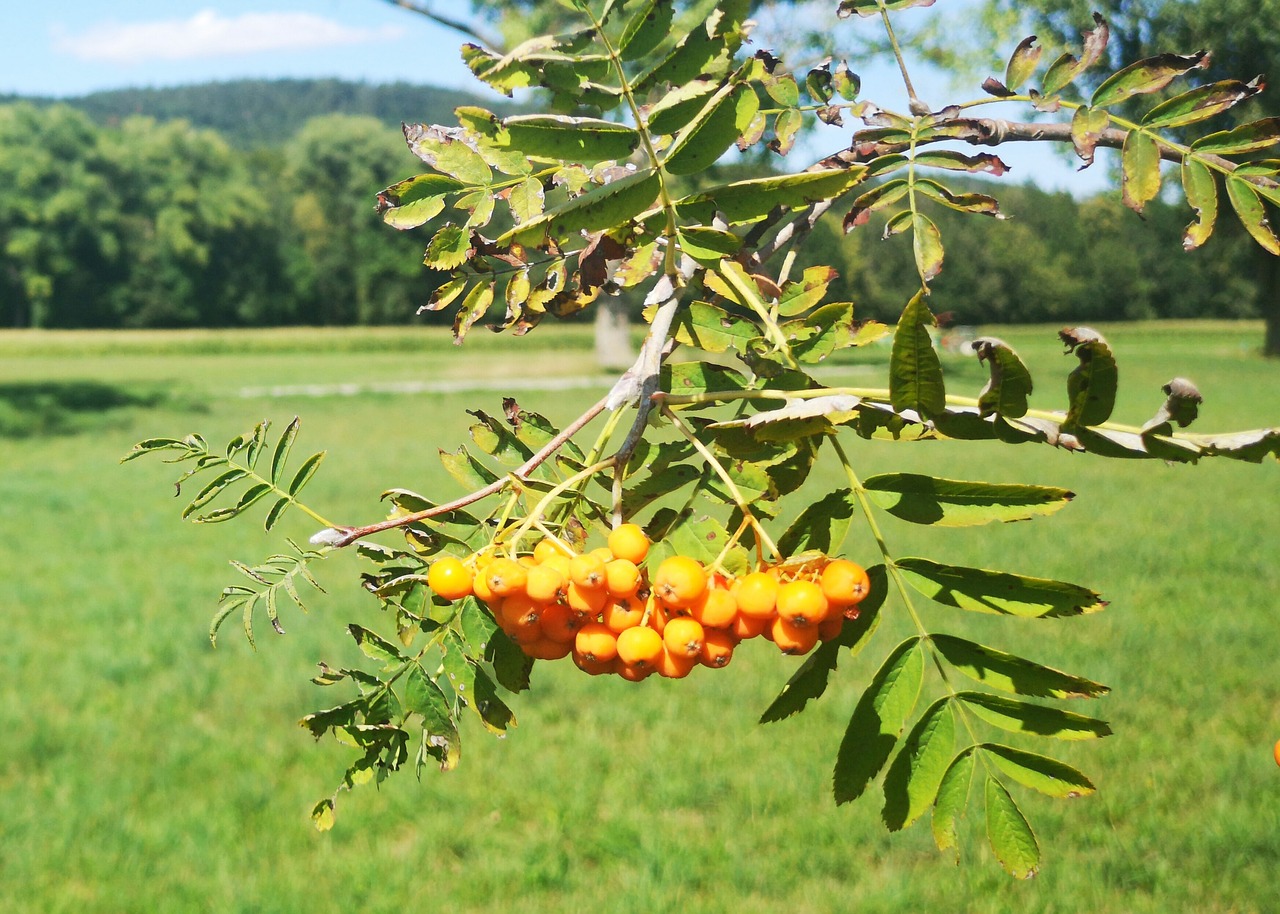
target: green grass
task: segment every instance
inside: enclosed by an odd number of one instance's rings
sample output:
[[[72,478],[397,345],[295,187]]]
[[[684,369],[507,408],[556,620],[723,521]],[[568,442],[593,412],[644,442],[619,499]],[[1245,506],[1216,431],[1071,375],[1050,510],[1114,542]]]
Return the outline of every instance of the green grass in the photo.
[[[761,728],[754,722],[797,663],[750,644],[725,672],[639,686],[586,677],[560,663],[535,672],[535,689],[513,702],[521,725],[503,742],[467,727],[461,769],[415,782],[410,773],[341,797],[337,828],[321,835],[306,820],[310,805],[333,788],[347,754],[332,743],[313,744],[296,720],[335,697],[307,683],[317,661],[358,662],[345,623],[385,628],[374,600],[358,588],[359,563],[345,553],[323,563],[310,614],[284,613],[285,638],[260,628],[257,654],[231,626],[213,652],[204,634],[232,558],[255,561],[277,548],[252,522],[197,528],[179,522],[170,469],[156,462],[115,463],[140,437],[198,432],[222,442],[262,418],[304,417],[298,449],[329,449],[308,501],[341,522],[377,519],[381,489],[400,484],[441,498],[460,494],[434,456],[464,440],[468,407],[498,411],[501,393],[245,397],[268,386],[593,373],[583,332],[513,341],[485,336],[455,352],[438,332],[396,331],[0,336],[0,609],[7,624],[0,720],[0,910],[30,912],[280,912],[330,910],[821,912],[846,911],[1242,912],[1271,910],[1280,858],[1280,774],[1269,755],[1280,728],[1275,544],[1280,541],[1280,466],[1208,461],[1199,467],[1128,464],[1028,447],[847,442],[863,475],[895,468],[958,477],[1065,485],[1080,496],[1055,518],[992,529],[929,532],[887,519],[884,531],[894,552],[1080,580],[1114,601],[1101,616],[1020,623],[926,608],[928,622],[1106,682],[1116,690],[1096,708],[1118,731],[1100,743],[1053,746],[1098,782],[1098,796],[1064,803],[1018,793],[1044,847],[1045,870],[1029,884],[1008,881],[975,832],[957,869],[934,851],[926,824],[887,836],[873,796],[838,810],[829,796],[831,762],[861,686],[906,627],[896,612],[865,653],[841,667],[827,696],[799,718]],[[1258,326],[1177,324],[1106,327],[1122,369],[1120,420],[1141,424],[1161,403],[1159,384],[1181,373],[1205,393],[1204,431],[1280,424],[1280,365],[1257,359]],[[1060,406],[1069,367],[1050,327],[997,330],[1026,357],[1037,383],[1036,405]],[[522,404],[565,422],[606,388],[516,394]],[[976,363],[947,361],[956,392],[976,393],[983,381]],[[881,384],[860,358],[832,372],[832,383]],[[818,495],[841,482],[824,463],[802,494]],[[283,524],[285,535],[304,539],[314,526],[296,512]],[[870,542],[859,534],[849,549],[870,560]]]

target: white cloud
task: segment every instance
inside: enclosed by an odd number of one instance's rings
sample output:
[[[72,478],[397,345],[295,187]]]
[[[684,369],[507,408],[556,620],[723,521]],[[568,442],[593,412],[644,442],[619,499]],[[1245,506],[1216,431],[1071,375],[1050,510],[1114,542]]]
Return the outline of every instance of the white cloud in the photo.
[[[362,44],[397,38],[403,31],[398,27],[366,28],[352,27],[315,14],[292,12],[265,12],[227,17],[207,8],[186,19],[172,19],[124,24],[102,23],[73,34],[58,34],[53,37],[56,49],[81,60],[129,65],[158,60],[170,61],[243,55],[265,52],[304,50],[341,45]]]

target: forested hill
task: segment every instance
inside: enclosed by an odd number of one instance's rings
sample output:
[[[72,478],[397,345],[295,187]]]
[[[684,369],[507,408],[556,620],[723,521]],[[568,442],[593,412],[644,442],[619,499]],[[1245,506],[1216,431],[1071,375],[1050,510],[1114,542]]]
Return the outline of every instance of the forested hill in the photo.
[[[432,123],[452,123],[452,110],[461,105],[478,105],[503,114],[513,110],[498,97],[410,83],[372,84],[332,79],[287,79],[283,80],[240,80],[164,88],[136,88],[102,91],[75,98],[51,99],[0,95],[0,103],[24,101],[40,105],[62,102],[85,112],[98,124],[111,125],[130,115],[146,115],[161,121],[184,119],[197,126],[217,130],[232,145],[241,148],[276,146],[297,132],[311,117],[328,114],[368,115],[395,126],[405,121]]]

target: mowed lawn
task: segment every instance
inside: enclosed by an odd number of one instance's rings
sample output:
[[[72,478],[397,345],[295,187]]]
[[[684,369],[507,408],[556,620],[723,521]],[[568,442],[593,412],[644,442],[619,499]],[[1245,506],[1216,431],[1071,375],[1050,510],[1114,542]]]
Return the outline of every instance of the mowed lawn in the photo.
[[[1110,684],[1113,694],[1080,710],[1110,719],[1117,733],[1104,741],[1037,746],[1080,766],[1100,786],[1097,796],[1066,802],[1017,792],[1044,848],[1044,871],[1027,883],[1009,881],[973,828],[958,868],[934,850],[926,821],[897,836],[884,832],[877,795],[837,809],[830,795],[831,765],[860,688],[908,627],[895,604],[867,651],[840,666],[827,695],[800,717],[762,727],[755,721],[798,662],[754,641],[725,670],[639,685],[585,676],[563,662],[536,669],[534,690],[513,700],[520,726],[499,742],[467,722],[460,769],[415,780],[411,772],[340,797],[336,828],[316,833],[307,812],[336,785],[349,753],[330,741],[316,745],[296,721],[346,695],[309,684],[316,662],[359,664],[347,622],[388,630],[351,554],[323,561],[308,615],[284,609],[284,638],[261,625],[254,653],[233,623],[212,651],[205,633],[233,559],[255,562],[281,547],[253,521],[198,528],[179,521],[173,469],[153,460],[117,465],[136,439],[198,431],[218,445],[261,419],[303,418],[296,454],[328,450],[307,501],[339,523],[380,518],[379,492],[400,485],[442,499],[461,494],[436,457],[465,441],[469,407],[500,413],[501,378],[523,405],[566,423],[609,385],[592,367],[589,334],[546,328],[520,341],[478,334],[459,350],[437,331],[288,331],[253,333],[0,335],[0,608],[5,624],[0,702],[0,912],[270,912],[443,910],[465,912],[1262,912],[1276,910],[1280,850],[1280,774],[1270,750],[1280,733],[1280,465],[1209,461],[1195,467],[1109,461],[1028,445],[866,443],[847,433],[845,442],[863,475],[897,469],[952,477],[1065,485],[1079,497],[1056,517],[995,528],[925,531],[884,517],[885,536],[894,552],[1080,581],[1113,601],[1104,614],[1059,621],[1005,620],[925,606],[925,622]],[[1141,425],[1163,401],[1158,386],[1178,374],[1194,379],[1206,397],[1198,431],[1280,425],[1280,364],[1259,359],[1260,326],[1178,324],[1106,327],[1122,373],[1117,419]],[[1038,407],[1060,407],[1072,359],[1045,328],[992,329],[1015,345],[1033,369]],[[883,386],[885,351],[823,370],[831,383]],[[947,358],[953,392],[976,396],[985,375],[975,359]],[[800,495],[815,498],[843,483],[825,461]],[[282,524],[284,535],[305,540],[315,526],[297,511]],[[876,561],[860,529],[847,544],[852,557]],[[564,390],[525,389],[555,376],[578,379]]]

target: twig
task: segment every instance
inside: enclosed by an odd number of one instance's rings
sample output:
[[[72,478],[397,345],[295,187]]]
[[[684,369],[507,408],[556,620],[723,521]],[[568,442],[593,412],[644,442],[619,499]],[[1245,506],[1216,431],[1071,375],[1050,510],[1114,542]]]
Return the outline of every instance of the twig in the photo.
[[[448,503],[361,527],[331,527],[313,536],[310,542],[340,548],[349,545],[356,540],[374,533],[403,526],[463,508],[500,491],[509,484],[511,477],[524,481],[531,472],[543,463],[573,436],[605,409],[608,401],[605,396],[567,426],[538,451],[509,475],[467,495]]]
[[[479,29],[471,23],[441,15],[423,4],[407,0],[385,0],[390,4],[423,16],[440,25],[474,39],[491,50],[500,54],[505,53],[504,42],[495,35]]]

